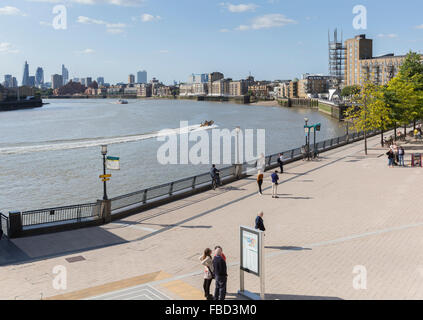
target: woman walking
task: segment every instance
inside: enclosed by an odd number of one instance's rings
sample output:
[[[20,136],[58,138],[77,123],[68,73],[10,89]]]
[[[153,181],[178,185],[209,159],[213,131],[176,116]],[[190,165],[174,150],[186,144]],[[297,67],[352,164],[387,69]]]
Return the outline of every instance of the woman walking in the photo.
[[[262,191],[262,187],[264,175],[262,174],[260,170],[258,172],[257,178],[257,182],[259,190],[259,194],[262,195],[263,195]]]
[[[208,300],[213,300],[213,296],[211,295],[210,294],[210,286],[213,279],[213,265],[212,258],[211,253],[212,255],[212,249],[208,248],[204,250],[204,253],[200,258],[201,263],[204,267],[204,281],[203,285],[205,298]]]

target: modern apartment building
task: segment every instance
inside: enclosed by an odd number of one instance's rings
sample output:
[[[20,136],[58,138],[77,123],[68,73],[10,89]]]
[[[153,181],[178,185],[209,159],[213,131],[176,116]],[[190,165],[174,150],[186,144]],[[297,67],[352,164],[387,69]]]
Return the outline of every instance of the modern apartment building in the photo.
[[[331,78],[330,76],[316,75],[305,74],[302,79],[298,81],[298,98],[310,98],[315,97],[320,94],[329,93],[329,87]]]
[[[398,74],[400,67],[403,63],[406,57],[407,56],[394,56],[394,54],[389,54],[384,56],[367,59],[360,60],[360,64],[361,78],[359,84],[361,84],[365,79],[369,79],[375,83],[379,85],[383,85],[387,84],[390,80]]]
[[[373,56],[373,39],[367,39],[366,35],[362,34],[355,37],[356,38],[345,40],[346,55],[345,78],[344,85],[348,86],[360,84],[361,72],[360,64],[360,60],[365,59],[371,59]]]

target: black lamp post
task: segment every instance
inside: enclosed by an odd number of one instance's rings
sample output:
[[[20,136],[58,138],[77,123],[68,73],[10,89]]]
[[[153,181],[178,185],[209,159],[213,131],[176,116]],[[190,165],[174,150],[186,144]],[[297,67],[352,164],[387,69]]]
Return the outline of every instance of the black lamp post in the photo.
[[[309,152],[310,154],[309,140],[310,128],[308,127],[308,123],[309,119],[308,118],[304,118],[305,122],[305,129],[309,131],[307,132],[306,137],[306,147],[307,159],[310,160],[310,156]]]
[[[107,149],[107,145],[102,145],[101,148],[101,153],[103,156],[103,174],[105,177],[106,173],[106,161]],[[104,189],[104,193],[103,200],[108,200],[107,193],[107,189],[106,180],[107,179],[103,178]]]

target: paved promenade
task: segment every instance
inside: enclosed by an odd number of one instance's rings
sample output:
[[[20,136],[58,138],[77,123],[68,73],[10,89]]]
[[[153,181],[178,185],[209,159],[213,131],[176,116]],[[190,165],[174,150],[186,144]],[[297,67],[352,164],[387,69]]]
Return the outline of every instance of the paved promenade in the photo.
[[[252,226],[257,213],[263,209],[266,228],[265,245],[266,290],[268,299],[423,299],[423,199],[421,189],[423,168],[388,168],[385,149],[380,148],[380,137],[373,137],[369,143],[370,149],[368,158],[363,156],[363,141],[322,154],[320,160],[311,162],[298,162],[288,165],[279,188],[280,199],[272,199],[269,172],[265,177],[265,196],[257,195],[255,177],[241,180],[217,190],[200,194],[153,209],[104,226],[0,242],[0,299],[202,299],[202,270],[198,258],[206,247],[222,246],[229,264],[228,299],[236,299],[239,286],[239,225]],[[52,284],[54,279],[53,268],[60,265],[67,269],[67,290],[56,290]],[[354,269],[357,265],[367,272],[367,290],[358,290],[353,287]],[[245,288],[258,292],[259,280],[248,274]],[[423,152],[423,144],[405,144],[408,161],[412,152]]]

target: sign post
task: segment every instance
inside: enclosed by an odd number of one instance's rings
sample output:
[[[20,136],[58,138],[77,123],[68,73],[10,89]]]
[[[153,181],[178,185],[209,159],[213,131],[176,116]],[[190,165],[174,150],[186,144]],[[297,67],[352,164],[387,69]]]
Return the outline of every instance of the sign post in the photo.
[[[240,229],[240,254],[241,258],[240,269],[240,287],[239,294],[251,300],[265,300],[265,288],[264,265],[264,243],[263,238],[264,232],[247,227],[241,226]],[[245,290],[245,272],[252,274],[260,278],[260,296]]]

